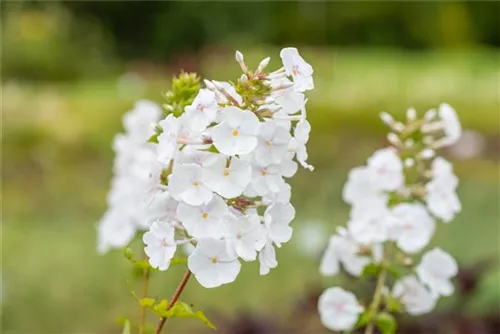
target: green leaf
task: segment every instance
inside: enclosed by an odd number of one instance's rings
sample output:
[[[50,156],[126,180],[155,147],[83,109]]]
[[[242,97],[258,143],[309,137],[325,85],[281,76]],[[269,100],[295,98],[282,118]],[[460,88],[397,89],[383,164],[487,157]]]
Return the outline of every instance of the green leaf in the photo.
[[[397,267],[393,265],[388,265],[386,269],[387,269],[388,273],[394,277],[395,279],[399,279],[401,276],[400,268]]]
[[[370,320],[370,316],[368,311],[363,311],[365,312],[361,313],[358,319],[358,320],[354,326],[354,330],[355,329],[363,327],[368,324],[369,320]]]
[[[382,268],[380,264],[372,263],[370,263],[364,267],[361,276],[361,278],[364,279],[371,277],[376,277],[380,273],[381,269]]]
[[[195,311],[188,304],[184,302],[178,301],[167,313],[167,317],[172,318],[196,318],[200,320],[211,329],[216,329],[213,323],[209,321],[205,314],[201,310]]]
[[[382,334],[392,334],[396,333],[397,325],[396,321],[394,317],[394,316],[389,313],[385,312],[382,312],[377,315],[376,321],[376,325],[379,330],[380,330]]]
[[[127,320],[125,320],[124,325],[122,332],[122,334],[131,334],[130,322],[127,318]]]
[[[147,141],[147,142],[154,143],[159,143],[158,138],[160,134],[161,133],[156,133],[152,135]]]
[[[146,297],[139,300],[139,301],[141,305],[146,307],[149,308],[153,306],[155,304],[156,300],[154,298]]]
[[[166,299],[162,299],[160,302],[154,305],[149,306],[148,308],[149,308],[156,314],[161,317],[168,317],[167,306],[168,308],[168,302]]]

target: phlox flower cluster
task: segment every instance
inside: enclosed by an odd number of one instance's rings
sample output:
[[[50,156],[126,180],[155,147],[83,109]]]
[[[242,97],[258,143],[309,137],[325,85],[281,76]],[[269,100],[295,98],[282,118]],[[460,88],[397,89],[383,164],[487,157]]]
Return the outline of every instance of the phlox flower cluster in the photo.
[[[321,262],[320,273],[326,276],[333,276],[343,269],[351,276],[358,277],[367,275],[365,269],[370,266],[378,269],[378,283],[373,301],[369,307],[363,307],[354,294],[339,287],[327,289],[320,298],[318,307],[322,322],[327,328],[337,331],[351,331],[365,311],[369,322],[373,322],[379,307],[392,301],[401,306],[401,310],[411,315],[419,315],[431,312],[440,296],[450,296],[454,290],[450,279],[456,275],[458,270],[456,262],[451,256],[439,248],[425,251],[439,222],[450,223],[462,207],[455,191],[459,183],[450,162],[435,154],[437,149],[453,144],[460,138],[461,126],[454,110],[448,104],[441,104],[438,110],[430,110],[420,119],[413,108],[408,110],[405,123],[394,120],[392,116],[384,112],[380,118],[392,129],[387,138],[391,146],[376,151],[363,166],[352,168],[342,192],[343,200],[351,206],[350,217],[345,227],[338,228],[330,240]],[[414,265],[415,258],[424,252],[419,264]],[[393,273],[392,282],[385,278],[388,272]],[[369,300],[363,304],[370,305]]]
[[[237,83],[209,80],[179,116],[169,112],[174,108],[166,104],[167,116],[162,118],[159,107],[149,102],[138,103],[135,109],[124,117],[126,134],[117,136],[115,147],[116,154],[115,175],[109,197],[109,208],[99,226],[99,247],[102,251],[126,246],[138,231],[147,231],[143,234],[144,250],[151,266],[162,271],[167,270],[180,245],[190,244],[195,247],[186,260],[188,267],[202,287],[211,288],[234,281],[240,272],[241,261],[260,261],[260,275],[265,275],[278,264],[275,249],[290,240],[293,230],[290,224],[295,215],[295,208],[290,204],[291,188],[286,179],[293,177],[299,165],[310,170],[306,146],[311,128],[306,116],[306,103],[305,92],[314,88],[312,67],[303,59],[295,48],[284,48],[280,54],[284,66],[273,72],[266,71],[270,58],[263,59],[254,72],[249,70],[241,53],[236,51],[236,59],[243,72]]]

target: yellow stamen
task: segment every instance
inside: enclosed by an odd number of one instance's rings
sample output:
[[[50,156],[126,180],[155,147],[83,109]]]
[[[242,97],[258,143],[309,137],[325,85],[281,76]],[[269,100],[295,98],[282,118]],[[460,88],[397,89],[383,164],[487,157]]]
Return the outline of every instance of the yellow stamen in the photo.
[[[211,260],[212,263],[214,264],[218,263],[218,261],[217,257],[213,257]]]
[[[208,213],[204,212],[202,214],[202,218],[206,220],[208,217]]]
[[[199,182],[198,181],[194,181],[192,184],[193,186],[198,187],[199,186]]]
[[[225,168],[223,172],[224,177],[225,176],[229,176],[230,172],[230,169],[229,168]]]
[[[232,132],[233,137],[234,136],[238,136],[239,135],[239,131],[236,129],[235,128]]]
[[[261,171],[261,175],[265,176],[266,174],[267,176],[267,170],[266,169],[262,169]]]

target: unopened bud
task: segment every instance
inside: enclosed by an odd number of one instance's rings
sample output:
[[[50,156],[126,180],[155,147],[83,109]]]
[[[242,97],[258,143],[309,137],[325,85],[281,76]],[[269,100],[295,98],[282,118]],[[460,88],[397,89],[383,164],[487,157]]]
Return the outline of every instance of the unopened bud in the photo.
[[[264,102],[267,104],[271,104],[275,102],[275,99],[273,97],[269,96],[265,98]]]
[[[260,74],[268,65],[270,61],[270,57],[267,57],[261,61],[258,66],[256,72],[256,74]]]
[[[405,128],[405,126],[400,122],[395,122],[392,124],[392,128],[396,131],[399,132],[403,132]]]
[[[403,265],[407,267],[409,267],[413,265],[413,261],[412,258],[408,257],[404,257],[402,260]]]
[[[241,52],[237,50],[235,53],[235,58],[238,63],[242,63],[244,61],[244,57],[242,53]]]
[[[406,115],[408,121],[414,121],[416,118],[416,110],[412,107],[408,109]]]
[[[411,139],[407,139],[405,142],[405,146],[408,147],[412,147],[414,144],[414,140],[410,138]]]
[[[436,115],[436,111],[435,109],[431,109],[427,111],[424,116],[424,119],[428,121],[433,119]]]
[[[404,163],[406,167],[410,167],[409,168],[414,166],[415,164],[415,163],[414,159],[410,158],[408,158],[404,160]]]
[[[424,159],[429,159],[435,156],[435,151],[431,149],[425,149],[420,152],[420,156]]]
[[[216,88],[214,84],[210,81],[206,79],[204,79],[204,83],[207,88],[211,90],[215,90]]]
[[[240,82],[243,84],[246,84],[248,81],[248,76],[246,74],[242,74],[240,78]]]
[[[387,136],[387,140],[392,144],[396,146],[400,145],[400,143],[401,143],[399,138],[395,133],[391,132],[389,132]]]
[[[391,126],[394,121],[392,116],[388,113],[384,111],[380,113],[379,116],[384,123],[390,126]]]

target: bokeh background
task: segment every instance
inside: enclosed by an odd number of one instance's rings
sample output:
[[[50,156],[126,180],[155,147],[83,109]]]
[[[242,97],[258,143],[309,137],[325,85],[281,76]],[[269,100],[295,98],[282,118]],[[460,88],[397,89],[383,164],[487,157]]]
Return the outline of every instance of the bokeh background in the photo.
[[[445,101],[455,107],[466,130],[460,142],[445,152],[460,179],[459,193],[464,209],[452,224],[440,227],[433,241],[457,257],[462,269],[456,282],[458,292],[454,297],[442,300],[435,315],[412,320],[402,319],[402,333],[499,333],[499,179],[500,3],[496,2],[131,2],[2,2],[2,216],[2,333],[119,333],[119,317],[137,318],[138,306],[126,285],[127,278],[135,288],[128,263],[120,252],[97,255],[95,225],[106,208],[105,197],[111,176],[113,135],[122,130],[120,117],[140,98],[148,98],[161,103],[172,76],[181,70],[196,71],[204,77],[221,80],[235,79],[240,74],[233,52],[239,48],[254,67],[264,56],[272,56],[271,67],[278,67],[280,47],[295,45],[314,67],[316,89],[309,94],[308,114],[313,128],[309,149],[315,172],[300,171],[291,182],[297,214],[294,238],[278,252],[279,267],[266,277],[259,277],[257,263],[243,265],[242,273],[235,283],[213,290],[202,289],[192,280],[182,298],[205,311],[223,333],[324,333],[316,313],[316,298],[321,289],[340,281],[349,286],[350,278],[322,279],[318,272],[319,257],[335,227],[346,222],[349,207],[341,201],[341,189],[350,168],[362,164],[371,152],[385,145],[385,129],[377,117],[381,109],[402,116],[409,105],[422,112]],[[170,296],[182,274],[182,268],[175,268],[153,278],[151,296]],[[209,331],[195,321],[173,319],[166,326],[176,333],[202,333]]]

